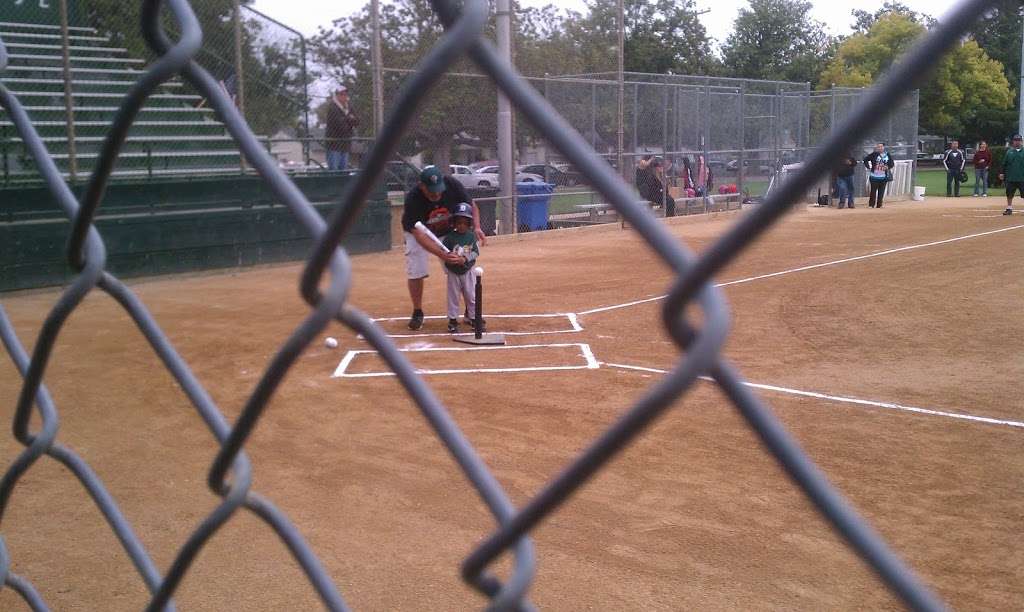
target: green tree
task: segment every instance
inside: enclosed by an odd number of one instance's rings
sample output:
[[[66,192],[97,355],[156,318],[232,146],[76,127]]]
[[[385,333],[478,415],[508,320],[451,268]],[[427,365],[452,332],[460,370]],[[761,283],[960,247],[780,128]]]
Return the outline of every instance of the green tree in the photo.
[[[734,24],[734,29],[722,46],[722,55],[725,72],[730,76],[757,79],[816,82],[834,52],[836,41],[825,32],[825,25],[810,18],[811,3],[805,0],[750,0],[750,8],[740,10]]]
[[[926,133],[936,133],[968,139],[979,136],[992,119],[991,110],[1008,109],[1013,98],[1001,64],[988,56],[976,41],[968,39],[941,58],[920,90],[920,129]],[[890,13],[879,18],[865,34],[854,34],[840,45],[835,57],[821,76],[820,84],[823,88],[833,85],[863,87],[871,85],[926,31],[925,27],[905,15]]]
[[[707,74],[717,68],[717,61],[712,52],[709,38],[697,15],[693,0],[624,0],[625,34],[624,55],[626,71],[661,74],[669,73],[697,75]],[[574,41],[584,57],[591,57],[602,67],[595,67],[595,71],[615,70],[617,66],[617,2],[613,0],[589,0],[587,14],[571,13],[565,23],[566,35]]]
[[[1018,0],[999,0],[994,9],[981,16],[972,30],[971,36],[989,56],[1002,63],[1005,75],[1014,91],[1019,95],[1021,56],[1022,19],[1024,19],[1024,8]]]
[[[914,11],[897,0],[886,0],[882,6],[873,13],[860,9],[855,9],[851,11],[855,21],[852,27],[855,33],[866,34],[881,17],[893,13],[905,16],[915,22],[930,28],[936,22],[931,16]]]

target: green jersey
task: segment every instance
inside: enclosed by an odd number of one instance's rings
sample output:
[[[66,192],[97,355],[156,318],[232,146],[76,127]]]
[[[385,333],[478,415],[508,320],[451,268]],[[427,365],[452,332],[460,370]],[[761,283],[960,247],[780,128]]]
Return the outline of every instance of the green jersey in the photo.
[[[464,233],[460,233],[456,231],[449,232],[442,240],[443,244],[451,251],[459,255],[466,257],[466,265],[445,264],[445,266],[450,272],[460,275],[466,274],[474,265],[479,254],[475,233],[470,229]]]
[[[1009,148],[1006,153],[1003,164],[1003,173],[1007,182],[1024,182],[1024,149],[1017,149]]]

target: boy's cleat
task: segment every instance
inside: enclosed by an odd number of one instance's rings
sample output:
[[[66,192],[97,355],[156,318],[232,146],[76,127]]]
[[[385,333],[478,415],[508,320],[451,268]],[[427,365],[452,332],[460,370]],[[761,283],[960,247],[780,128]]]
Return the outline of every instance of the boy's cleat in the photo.
[[[422,327],[424,319],[424,313],[420,310],[415,310],[412,315],[408,323],[409,329],[414,330],[418,330]]]
[[[448,318],[447,329],[449,333],[456,333],[458,330],[458,320],[455,318]]]
[[[481,318],[480,322],[481,324],[480,329],[481,333],[486,332],[486,319]],[[475,320],[473,319],[468,319],[467,322],[471,327],[474,331],[476,329]]]
[[[1012,215],[1013,211],[1012,209],[1008,208],[1002,213],[1005,216]]]

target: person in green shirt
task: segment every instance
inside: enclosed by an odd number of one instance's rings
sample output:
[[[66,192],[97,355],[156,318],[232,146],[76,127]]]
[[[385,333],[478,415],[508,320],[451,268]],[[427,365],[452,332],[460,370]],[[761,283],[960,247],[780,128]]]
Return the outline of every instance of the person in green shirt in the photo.
[[[452,216],[454,229],[443,238],[442,242],[449,251],[460,258],[459,264],[446,261],[448,330],[452,334],[458,331],[458,318],[460,302],[460,296],[464,297],[466,317],[475,312],[476,304],[475,286],[476,276],[474,268],[479,252],[476,236],[472,230],[473,218],[473,210],[468,203],[460,203],[455,206]]]
[[[1007,202],[1003,215],[1013,215],[1012,203],[1015,192],[1019,192],[1024,199],[1024,145],[1022,145],[1022,138],[1020,134],[1015,134],[1012,138],[1011,148],[1006,152],[999,178],[1005,182]]]

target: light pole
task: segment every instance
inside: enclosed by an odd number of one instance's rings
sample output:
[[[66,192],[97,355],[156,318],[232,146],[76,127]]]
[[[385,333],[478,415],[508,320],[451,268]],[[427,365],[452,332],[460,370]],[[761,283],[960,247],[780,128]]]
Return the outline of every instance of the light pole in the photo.
[[[512,125],[512,113],[511,102],[502,90],[498,89],[497,112],[497,124],[499,175],[502,233],[514,233],[515,177]],[[506,62],[511,64],[511,0],[496,0],[497,43],[500,56]]]
[[[1024,19],[1022,19],[1022,48],[1021,67],[1019,101],[1019,109],[1018,134],[1024,133]]]

